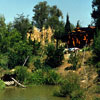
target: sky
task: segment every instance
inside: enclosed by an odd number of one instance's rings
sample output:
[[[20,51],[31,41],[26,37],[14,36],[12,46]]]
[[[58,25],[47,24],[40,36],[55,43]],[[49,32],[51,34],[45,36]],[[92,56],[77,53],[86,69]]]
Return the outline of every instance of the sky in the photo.
[[[92,20],[91,16],[92,10],[92,0],[0,0],[0,14],[4,15],[6,20],[6,23],[12,22],[14,21],[14,17],[17,17],[17,14],[22,14],[23,12],[25,16],[29,15],[29,19],[32,20],[32,17],[34,14],[32,10],[33,10],[34,6],[40,2],[44,1],[48,1],[47,2],[50,6],[57,5],[57,6],[62,12],[64,17],[63,21],[66,22],[66,17],[67,13],[69,14],[69,18],[71,23],[75,25],[76,25],[78,20],[80,20],[80,22],[81,26],[85,27],[89,25],[90,24]]]

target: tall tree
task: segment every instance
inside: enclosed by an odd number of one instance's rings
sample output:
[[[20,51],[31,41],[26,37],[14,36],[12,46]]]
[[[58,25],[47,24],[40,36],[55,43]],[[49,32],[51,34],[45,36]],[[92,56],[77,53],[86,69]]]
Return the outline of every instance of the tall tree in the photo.
[[[55,16],[59,18],[59,17],[63,18],[63,17],[62,13],[60,9],[59,10],[55,4],[54,6],[50,7],[50,17]]]
[[[64,35],[64,23],[61,21],[60,20],[57,26],[56,24],[55,32],[54,33],[54,37],[56,40],[56,48],[58,48],[59,44],[59,40],[63,40],[62,39]]]
[[[98,31],[97,32],[97,36],[95,36],[93,44],[93,55],[94,53],[93,59],[93,63],[96,67],[97,68],[98,78],[100,82],[100,30]]]
[[[9,44],[7,36],[8,34],[5,21],[5,17],[1,15],[0,18],[0,52],[6,53],[5,52],[7,51],[8,47],[8,42]]]
[[[77,23],[76,27],[80,27],[80,20],[78,20]]]
[[[52,6],[49,6],[46,1],[42,2],[41,2],[34,7],[33,12],[35,13],[33,17],[33,24],[39,28],[41,30],[43,26],[47,26],[45,27],[51,26],[54,30],[55,28],[55,26],[59,23],[59,19],[62,18],[63,18],[63,17],[62,13],[60,9],[58,9],[56,5]]]
[[[99,30],[100,28],[100,0],[93,0],[92,5],[93,10],[92,15],[92,16],[94,19],[95,24]]]
[[[54,6],[50,7],[48,18],[46,25],[46,27],[50,26],[52,29],[56,30],[60,22],[63,22],[59,19],[62,18],[63,18],[63,17],[62,13],[60,9],[59,10],[55,4]]]
[[[31,26],[31,24],[28,18],[29,17],[26,17],[22,14],[18,14],[18,18],[17,16],[14,20],[14,28],[16,28],[21,34],[23,40],[27,39],[26,38],[26,35],[28,30]]]
[[[43,26],[46,22],[48,18],[49,10],[49,4],[48,6],[46,1],[43,2],[41,2],[34,7],[33,12],[35,13],[33,17],[33,24],[40,29],[42,29]]]
[[[6,26],[5,21],[5,17],[2,15],[0,15],[0,28],[3,27],[5,27]]]
[[[65,34],[71,32],[70,22],[69,19],[69,15],[67,13],[67,17],[65,27]]]

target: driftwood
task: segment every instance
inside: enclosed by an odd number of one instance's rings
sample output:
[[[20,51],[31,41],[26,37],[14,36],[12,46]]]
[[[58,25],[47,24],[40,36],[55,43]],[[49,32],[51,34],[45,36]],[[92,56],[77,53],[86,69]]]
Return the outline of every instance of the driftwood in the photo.
[[[14,81],[4,81],[5,85],[10,86],[14,85]]]
[[[25,88],[27,87],[23,85],[13,78],[11,78],[16,84],[24,88]]]

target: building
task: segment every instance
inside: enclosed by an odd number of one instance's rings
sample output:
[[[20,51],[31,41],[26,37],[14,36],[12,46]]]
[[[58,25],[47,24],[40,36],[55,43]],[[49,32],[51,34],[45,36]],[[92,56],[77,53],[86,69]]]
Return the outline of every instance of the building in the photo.
[[[91,41],[93,40],[96,29],[94,26],[91,26],[87,27],[77,27],[70,33],[66,35],[66,39],[67,45],[69,48],[74,47],[82,48],[83,47],[86,45],[90,45]]]

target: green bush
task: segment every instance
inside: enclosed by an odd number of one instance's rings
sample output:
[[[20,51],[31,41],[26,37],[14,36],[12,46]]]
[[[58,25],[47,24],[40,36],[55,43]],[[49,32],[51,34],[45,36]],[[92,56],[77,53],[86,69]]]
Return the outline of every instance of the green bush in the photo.
[[[70,97],[71,99],[72,100],[85,100],[85,97],[83,93],[85,92],[82,90],[77,90],[72,92]]]
[[[76,70],[78,66],[77,66],[79,59],[78,55],[75,53],[71,53],[70,57],[68,61],[69,63],[73,64],[73,65],[72,69],[75,70]]]
[[[60,75],[58,75],[55,71],[51,70],[50,69],[48,73],[47,71],[45,75],[44,73],[44,77],[45,81],[44,80],[45,84],[51,85],[60,84],[62,79]]]
[[[44,84],[44,80],[43,75],[44,77],[42,69],[39,69],[35,71],[32,75],[32,83],[35,84]]]
[[[51,67],[46,66],[41,69],[38,69],[33,72],[28,72],[26,67],[22,66],[17,66],[16,68],[15,75],[16,73],[16,78],[18,81],[27,85],[28,84],[35,84],[39,85],[43,84],[50,85],[60,84],[62,80],[61,76],[55,72],[55,71],[50,68]]]
[[[59,75],[54,71],[48,68],[44,69],[46,68],[42,69],[38,69],[29,75],[28,76],[26,80],[25,84],[30,84],[28,83],[32,84],[36,84],[38,85],[42,84],[51,85],[60,84],[61,83],[61,79],[60,75]]]
[[[100,98],[96,97],[95,96],[94,100],[100,100]]]
[[[60,90],[59,91],[54,93],[54,95],[56,95],[56,96],[65,97],[69,96],[72,100],[80,100],[79,98],[82,98],[83,97],[83,92],[80,86],[79,76],[76,74],[75,73],[68,73],[67,77],[63,84],[60,86]],[[77,98],[77,99],[74,99]],[[82,99],[81,100],[82,100]]]
[[[0,67],[7,69],[8,67],[8,56],[5,54],[0,54]]]
[[[39,57],[38,60],[37,58],[35,62],[34,60],[34,65],[36,69],[38,69],[42,68],[42,63]]]
[[[19,42],[14,43],[12,48],[9,49],[8,54],[9,60],[8,67],[10,68],[14,68],[16,66],[22,66],[24,62],[27,57],[32,55],[32,47],[30,45],[29,46],[27,42],[23,41],[19,41]],[[26,63],[27,63],[27,62],[26,61]]]
[[[27,79],[28,75],[27,68],[23,66],[18,66],[14,69],[16,69],[15,72],[17,80],[22,83]]]
[[[1,79],[0,81],[0,90],[4,89],[5,88],[5,84]]]
[[[96,88],[95,92],[99,94],[100,94],[100,85],[97,85]]]
[[[64,48],[63,47],[55,48],[56,47],[52,44],[49,44],[47,48],[45,49],[47,49],[46,53],[47,57],[46,61],[45,61],[47,65],[51,66],[53,68],[57,67],[62,64],[62,60],[64,59],[64,53],[63,52]]]

